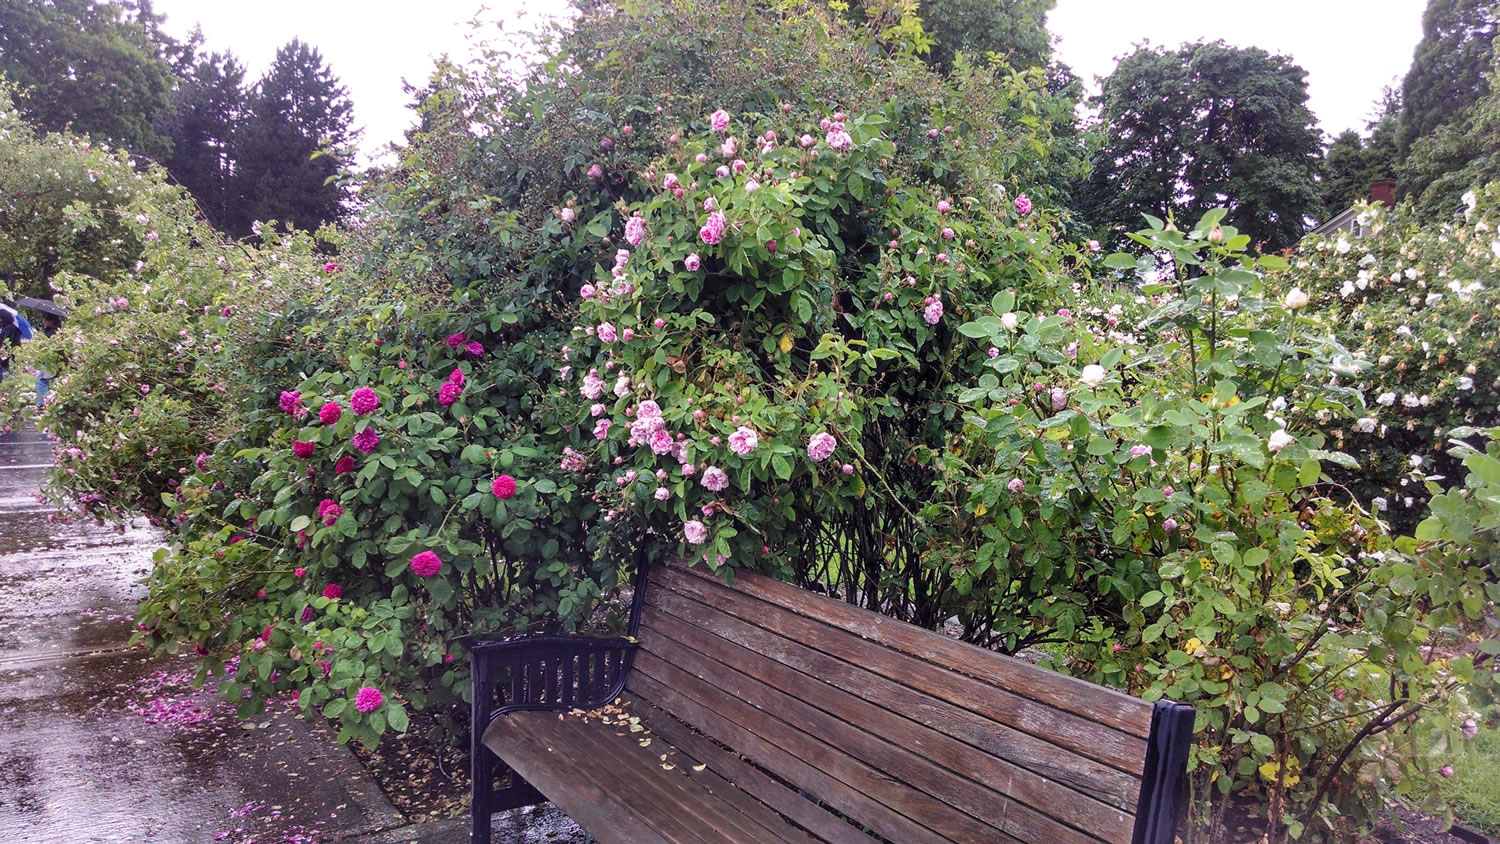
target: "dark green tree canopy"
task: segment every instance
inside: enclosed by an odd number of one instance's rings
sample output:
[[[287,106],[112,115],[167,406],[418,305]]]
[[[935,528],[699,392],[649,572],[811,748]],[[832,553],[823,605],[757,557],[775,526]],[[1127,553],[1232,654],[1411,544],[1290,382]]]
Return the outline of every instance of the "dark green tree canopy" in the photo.
[[[173,153],[164,163],[173,179],[193,194],[212,223],[225,231],[232,216],[234,200],[232,142],[245,110],[244,68],[230,53],[214,53],[199,57],[187,68],[180,85],[174,93],[172,110],[162,125],[172,143]]]
[[[1495,0],[1430,0],[1423,17],[1423,36],[1415,51],[1412,64],[1403,82],[1403,109],[1397,139],[1401,153],[1406,156],[1419,138],[1432,135],[1439,126],[1463,120],[1469,109],[1488,94],[1490,84],[1487,75],[1491,60],[1491,42],[1498,30]]]
[[[1173,51],[1145,46],[1121,60],[1115,72],[1105,79],[1095,103],[1100,109],[1097,128],[1103,136],[1083,198],[1086,214],[1098,227],[1136,226],[1142,213],[1192,221],[1214,207],[1228,206],[1230,222],[1270,250],[1292,244],[1306,231],[1306,218],[1321,211],[1315,174],[1321,151],[1320,137],[1307,104],[1306,72],[1286,58],[1253,48],[1238,48],[1217,42],[1189,44]]]
[[[307,230],[342,218],[348,189],[340,183],[328,181],[352,160],[352,106],[345,90],[316,49],[296,39],[280,49],[274,62],[246,99],[245,112],[247,119],[236,132],[233,145],[237,194],[227,228],[239,237],[249,234],[254,221],[273,220]]]
[[[154,121],[166,110],[174,79],[167,57],[177,46],[162,37],[149,2],[111,3],[94,0],[8,0],[0,5],[0,71],[21,88],[17,104],[27,121],[47,131],[71,130],[148,155],[161,156],[169,151],[169,143],[155,128]]]
[[[1045,16],[1056,6],[1056,0],[921,0],[919,9],[924,29],[934,42],[928,58],[937,68],[951,68],[955,54],[962,52],[973,62],[982,62],[989,53],[1000,54],[1010,66],[1020,69],[1036,66],[1047,66],[1051,56],[1051,39],[1045,25]]]
[[[1324,155],[1319,174],[1319,193],[1325,215],[1334,215],[1353,205],[1356,201],[1368,198],[1371,184],[1376,179],[1397,179],[1400,160],[1395,138],[1401,112],[1400,89],[1387,88],[1378,106],[1378,111],[1367,125],[1368,135],[1362,136],[1354,130],[1346,130],[1333,139]]]

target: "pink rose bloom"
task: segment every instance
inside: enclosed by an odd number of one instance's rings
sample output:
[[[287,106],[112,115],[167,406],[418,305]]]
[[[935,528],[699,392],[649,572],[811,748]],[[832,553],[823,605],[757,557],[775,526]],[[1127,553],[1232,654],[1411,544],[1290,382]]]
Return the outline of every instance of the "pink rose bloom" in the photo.
[[[744,426],[740,426],[729,436],[729,446],[732,452],[740,456],[745,456],[752,452],[758,445],[758,434],[753,430]]]
[[[355,698],[355,707],[359,712],[368,713],[377,709],[383,704],[383,695],[378,689],[366,686],[359,689]]]
[[[596,288],[591,284],[585,284],[581,286],[579,293],[582,299],[592,299],[596,293]]]
[[[341,457],[336,461],[334,469],[336,475],[343,475],[354,471],[356,467],[356,462],[352,456],[345,455]]]
[[[336,423],[340,417],[342,412],[342,406],[336,402],[331,401],[326,403],[320,408],[319,415],[320,421],[326,425],[331,425]]]
[[[1014,494],[1018,494],[1024,490],[1024,482],[1019,478],[1013,478],[1007,485],[1008,490]]]
[[[1055,411],[1060,411],[1066,407],[1067,403],[1067,399],[1066,392],[1060,388],[1054,388],[1050,394],[1051,407]]]
[[[195,460],[195,465],[198,471],[202,472],[206,472],[210,464],[210,456],[205,453],[200,453]]]
[[[663,429],[655,432],[650,436],[649,443],[651,450],[658,455],[663,455],[671,453],[674,446],[674,442],[670,432]]]
[[[1169,517],[1162,523],[1163,530],[1168,533],[1175,531],[1179,526],[1177,521],[1173,518]]]
[[[597,370],[590,370],[583,380],[580,389],[580,394],[584,397],[592,400],[600,398],[604,391],[605,385],[603,381],[599,376]]]
[[[625,237],[628,243],[632,246],[638,246],[644,239],[646,235],[646,226],[644,220],[637,212],[630,217],[625,226]]]
[[[451,349],[456,351],[467,342],[467,338],[465,334],[461,332],[457,332],[448,336],[445,340],[446,345]]]
[[[294,440],[293,445],[293,452],[296,457],[302,459],[308,459],[312,457],[315,451],[315,444],[312,442],[306,442],[298,440]]]
[[[343,595],[343,591],[340,585],[332,583],[326,585],[322,592],[322,596],[329,599],[334,600],[340,599]]]
[[[587,172],[587,177],[592,180],[600,180],[603,176],[603,171],[599,164],[593,164]]]
[[[329,275],[335,274],[341,270],[341,265],[337,262],[327,262],[323,268],[325,273]]]
[[[955,233],[953,229],[948,227],[946,227],[941,230],[941,235],[943,239],[950,240],[954,239]]]
[[[356,414],[365,415],[377,410],[381,402],[378,396],[370,387],[361,387],[353,392],[350,398],[350,407]]]
[[[282,391],[279,398],[280,409],[284,412],[294,416],[300,417],[306,413],[306,409],[301,404],[302,399],[299,391]]]
[[[414,573],[421,577],[431,577],[437,574],[441,570],[443,563],[437,554],[429,550],[425,550],[414,555],[410,562],[410,567]]]
[[[805,149],[813,146],[816,142],[815,137],[809,134],[802,134],[798,140],[800,146]]]
[[[854,466],[848,463],[844,463],[841,467],[841,471],[846,475],[852,475],[854,471]]]
[[[1132,458],[1151,455],[1153,449],[1149,446],[1144,444],[1138,444],[1131,447],[1129,451]]]
[[[670,493],[666,487],[657,487],[653,494],[656,500],[663,501],[668,500]]]
[[[700,237],[703,242],[711,245],[719,243],[727,226],[727,221],[723,213],[719,211],[713,211],[709,216],[708,220],[700,231]]]
[[[723,133],[727,131],[730,121],[730,116],[727,111],[720,109],[712,113],[710,119],[712,130],[719,133]]]
[[[1032,203],[1026,194],[1022,193],[1017,196],[1014,201],[1014,206],[1017,213],[1022,216],[1028,215],[1032,209]]]
[[[738,149],[736,139],[732,136],[726,138],[721,145],[720,150],[721,155],[727,158],[734,156]]]
[[[501,475],[493,480],[492,485],[492,492],[495,497],[499,499],[508,499],[516,494],[517,484],[514,478],[508,475]]]
[[[701,482],[705,487],[711,491],[718,492],[724,490],[729,484],[729,480],[726,472],[722,468],[709,466],[703,469],[701,477]]]
[[[655,400],[649,400],[642,401],[637,409],[637,417],[643,419],[660,417],[662,413],[660,406]]]
[[[324,498],[320,503],[317,509],[318,516],[323,520],[324,524],[329,526],[333,525],[344,512],[344,508],[331,499]]]
[[[730,174],[729,166],[724,165],[720,165],[716,168],[715,173],[718,178],[727,178]]]
[[[810,437],[807,447],[807,453],[814,462],[821,462],[832,455],[836,447],[836,439],[830,434],[826,432],[820,432]]]
[[[936,325],[941,319],[943,315],[943,305],[940,299],[935,299],[926,306],[923,311],[924,321],[930,325]]]
[[[466,345],[465,350],[470,356],[479,357],[484,354],[484,346],[477,341],[471,341]]]
[[[674,189],[678,187],[680,183],[677,175],[673,173],[669,173],[664,176],[663,185],[664,189]]]
[[[853,141],[851,135],[845,130],[843,122],[834,122],[825,136],[825,141],[831,148],[841,151],[846,151],[853,148]]]
[[[694,519],[685,522],[683,528],[683,534],[686,541],[691,544],[696,545],[701,545],[707,540],[707,528],[701,521]]]
[[[752,193],[760,189],[761,185],[756,179],[752,178],[746,182],[745,189],[748,193]]]
[[[1172,486],[1168,485],[1163,487],[1162,490],[1163,495],[1169,497],[1174,494],[1175,490]]]
[[[367,454],[373,452],[380,442],[380,434],[372,427],[368,427],[353,436],[352,443],[356,449]]]
[[[684,260],[684,266],[687,271],[696,272],[701,265],[701,257],[696,253],[690,253]]]
[[[604,322],[599,325],[597,329],[597,335],[600,341],[607,344],[612,344],[616,342],[618,338],[615,327],[610,322]]]
[[[607,438],[609,430],[612,425],[612,421],[608,419],[599,419],[593,429],[593,434],[597,440],[603,440]]]
[[[462,391],[462,387],[450,381],[445,381],[439,391],[438,398],[440,404],[444,407],[451,407],[461,397]]]
[[[936,206],[939,213],[947,213],[951,208],[951,203],[945,199],[939,201]]]
[[[455,368],[450,374],[447,379],[447,381],[455,384],[460,387],[464,386],[466,379],[462,369]]]
[[[997,347],[991,346],[988,350],[988,356],[993,359],[999,355],[1000,351]]]

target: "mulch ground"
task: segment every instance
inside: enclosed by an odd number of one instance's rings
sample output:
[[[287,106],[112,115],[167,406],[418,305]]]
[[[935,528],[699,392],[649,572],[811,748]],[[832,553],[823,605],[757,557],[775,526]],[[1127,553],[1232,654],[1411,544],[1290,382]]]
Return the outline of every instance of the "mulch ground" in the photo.
[[[387,733],[375,751],[369,751],[355,741],[349,746],[396,808],[412,823],[462,815],[468,811],[469,763],[467,750],[445,742],[435,742],[429,736],[440,730],[440,719],[432,713],[413,711],[406,734]]]

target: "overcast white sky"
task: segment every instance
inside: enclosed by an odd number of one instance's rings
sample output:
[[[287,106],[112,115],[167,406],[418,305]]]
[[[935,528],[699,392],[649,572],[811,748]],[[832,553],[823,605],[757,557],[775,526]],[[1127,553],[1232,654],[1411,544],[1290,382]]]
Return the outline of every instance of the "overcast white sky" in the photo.
[[[1381,88],[1404,76],[1420,34],[1420,19],[1426,0],[1261,0],[1248,4],[1179,4],[1175,6],[1129,0],[1059,0],[1048,26],[1060,39],[1058,55],[1087,81],[1109,74],[1118,58],[1140,42],[1173,47],[1185,41],[1222,39],[1235,46],[1254,46],[1290,56],[1309,73],[1310,103],[1324,130],[1333,135],[1346,128],[1362,129]],[[469,22],[481,9],[480,0],[257,0],[156,0],[155,9],[167,15],[167,32],[181,37],[200,24],[210,50],[230,49],[247,67],[252,81],[269,65],[277,48],[296,36],[316,46],[349,90],[366,155],[399,138],[410,122],[401,79],[419,83],[426,78],[434,58],[444,53],[459,57],[468,55]],[[490,0],[484,18],[510,26],[538,15],[556,15],[565,0]]]

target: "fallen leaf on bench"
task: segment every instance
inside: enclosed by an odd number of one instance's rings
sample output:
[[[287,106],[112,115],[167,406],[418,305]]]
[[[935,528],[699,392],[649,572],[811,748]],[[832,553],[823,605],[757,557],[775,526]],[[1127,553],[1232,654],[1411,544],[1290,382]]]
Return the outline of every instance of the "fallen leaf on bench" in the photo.
[[[640,746],[644,747],[648,747],[651,743],[652,739],[650,738],[645,738],[640,741]]]
[[[664,762],[661,766],[664,770],[674,770],[676,766]]]
[[[696,772],[701,772],[707,768],[706,763],[692,766],[692,770]]]

